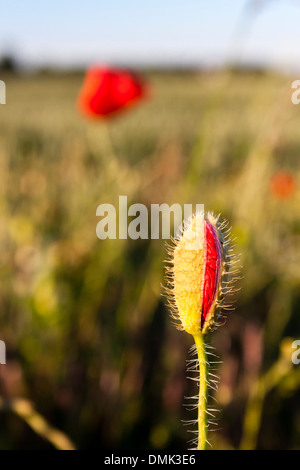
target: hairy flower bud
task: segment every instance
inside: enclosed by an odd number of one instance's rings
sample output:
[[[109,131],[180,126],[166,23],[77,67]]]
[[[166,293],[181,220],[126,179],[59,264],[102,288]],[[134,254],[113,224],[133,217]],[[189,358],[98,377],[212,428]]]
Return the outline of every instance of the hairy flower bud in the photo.
[[[231,259],[229,244],[229,231],[224,233],[227,223],[219,223],[219,218],[211,214],[197,213],[183,226],[180,236],[173,240],[174,244],[169,249],[170,265],[167,269],[169,284],[167,291],[172,310],[173,317],[179,320],[179,327],[194,336],[200,333],[204,334],[218,326],[218,320],[221,310],[230,307],[224,304],[225,297],[231,290],[230,286],[232,273],[230,269]]]

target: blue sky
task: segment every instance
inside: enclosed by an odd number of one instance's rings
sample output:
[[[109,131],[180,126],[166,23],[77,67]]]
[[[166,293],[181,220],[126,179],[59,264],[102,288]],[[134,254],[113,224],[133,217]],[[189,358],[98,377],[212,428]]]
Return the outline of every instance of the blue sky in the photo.
[[[87,0],[54,0],[47,2],[32,0],[18,0],[7,2],[0,0],[0,7],[0,54],[8,51],[14,53],[23,64],[68,66],[104,62],[159,64],[175,63],[180,64],[221,64],[233,55],[240,57],[242,61],[300,70],[300,0],[256,0],[256,4],[263,3],[267,4],[254,16],[245,13],[246,0]]]

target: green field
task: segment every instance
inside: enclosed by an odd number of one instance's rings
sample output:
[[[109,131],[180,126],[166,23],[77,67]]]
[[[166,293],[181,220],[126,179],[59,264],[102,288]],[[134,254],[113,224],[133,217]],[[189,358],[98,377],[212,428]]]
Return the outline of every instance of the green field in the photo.
[[[181,420],[195,419],[195,412],[184,409],[185,397],[197,393],[195,382],[187,379],[186,364],[193,338],[173,327],[163,296],[165,247],[164,240],[99,240],[96,235],[96,208],[101,203],[117,204],[119,195],[127,195],[129,203],[205,204],[205,208],[229,220],[242,266],[235,302],[236,307],[223,326],[210,339],[223,363],[219,367],[220,384],[215,396],[220,410],[217,431],[211,433],[212,448],[300,449],[300,367],[292,364],[292,341],[300,338],[300,193],[299,189],[300,107],[291,103],[291,78],[270,73],[238,72],[169,72],[144,73],[152,92],[148,99],[110,121],[88,122],[78,113],[75,102],[84,77],[79,74],[6,75],[7,104],[0,107],[0,337],[7,345],[7,365],[0,365],[0,449],[69,447],[72,443],[78,449],[150,449],[185,450],[191,437]],[[295,179],[296,190],[288,197],[280,198],[270,190],[270,178],[278,171],[288,171]],[[56,435],[51,427],[65,433]]]

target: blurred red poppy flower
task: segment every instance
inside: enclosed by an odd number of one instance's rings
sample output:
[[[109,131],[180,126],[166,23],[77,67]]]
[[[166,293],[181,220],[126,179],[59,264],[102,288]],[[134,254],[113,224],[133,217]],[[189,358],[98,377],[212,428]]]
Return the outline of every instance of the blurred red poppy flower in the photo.
[[[141,99],[146,93],[146,86],[142,79],[131,72],[125,70],[109,68],[93,67],[87,71],[83,85],[78,97],[78,106],[81,112],[88,117],[97,118],[104,118],[124,109]]]
[[[294,192],[296,188],[296,183],[294,177],[290,173],[281,171],[276,173],[271,177],[270,184],[270,189],[272,194],[277,197],[282,199],[290,197]]]

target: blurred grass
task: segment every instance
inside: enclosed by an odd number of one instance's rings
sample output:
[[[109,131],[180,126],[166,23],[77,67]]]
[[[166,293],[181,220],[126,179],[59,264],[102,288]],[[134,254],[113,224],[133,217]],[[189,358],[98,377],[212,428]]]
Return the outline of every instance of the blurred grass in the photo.
[[[184,395],[195,395],[194,384],[186,380],[186,361],[192,339],[173,328],[161,295],[165,246],[163,240],[97,240],[95,208],[103,202],[118,204],[118,195],[128,195],[128,203],[204,203],[207,210],[219,212],[230,221],[244,267],[235,311],[211,340],[223,362],[220,368],[221,383],[216,397],[221,410],[220,429],[212,439],[213,448],[300,448],[299,370],[291,364],[290,338],[300,338],[299,302],[300,258],[299,167],[298,163],[300,112],[291,102],[290,78],[269,73],[244,73],[225,71],[217,73],[146,73],[153,95],[141,105],[106,123],[89,123],[77,114],[75,102],[83,77],[79,75],[7,75],[7,104],[0,107],[0,337],[7,345],[7,365],[0,367],[0,392],[4,400],[29,399],[48,423],[65,433],[78,448],[129,449],[186,449],[189,436],[180,420],[195,418],[183,408]],[[9,409],[3,408],[1,412],[0,448],[47,448],[52,446]],[[270,193],[270,176],[281,169],[291,171],[297,182],[296,192],[284,201]],[[285,367],[273,378],[278,365]]]

